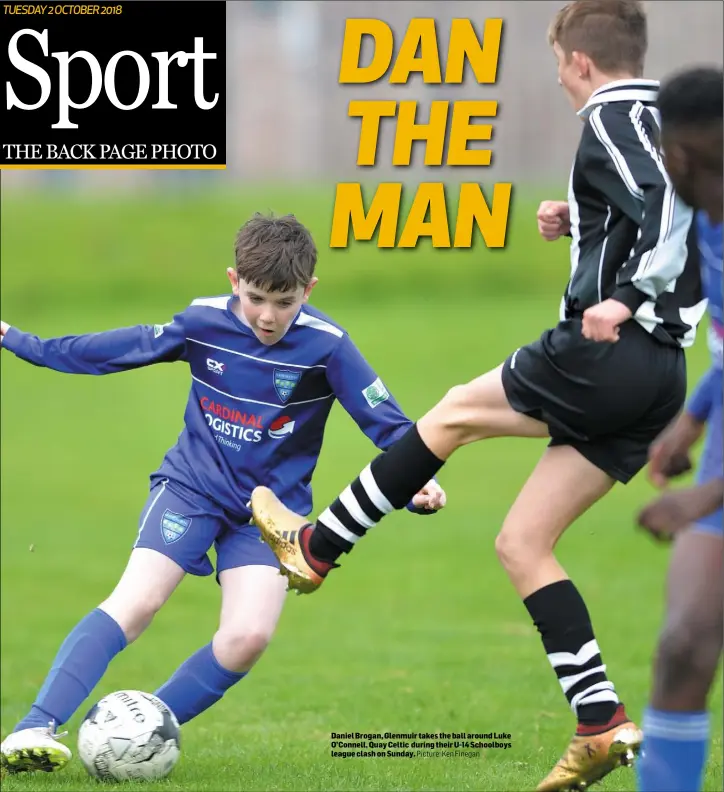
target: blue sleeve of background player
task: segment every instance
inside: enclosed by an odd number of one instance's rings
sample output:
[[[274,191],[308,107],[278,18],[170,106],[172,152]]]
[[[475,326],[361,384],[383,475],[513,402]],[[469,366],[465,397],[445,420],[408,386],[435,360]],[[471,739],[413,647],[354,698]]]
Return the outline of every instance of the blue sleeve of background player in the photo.
[[[392,445],[406,433],[413,423],[404,413],[392,395],[349,337],[345,335],[327,363],[327,378],[330,385],[340,403],[366,435],[379,449],[384,450]],[[406,508],[417,514],[435,514],[427,509],[418,509],[410,503]]]
[[[709,415],[715,399],[722,399],[722,370],[716,367],[712,367],[702,378],[699,382],[687,405],[687,412],[699,422],[704,423],[707,419]]]
[[[2,341],[2,346],[12,352],[18,357],[34,365],[73,374],[102,375],[125,371],[158,363],[185,360],[186,341],[182,314],[177,314],[171,323],[163,325],[141,325],[90,334],[43,339],[10,326]]]

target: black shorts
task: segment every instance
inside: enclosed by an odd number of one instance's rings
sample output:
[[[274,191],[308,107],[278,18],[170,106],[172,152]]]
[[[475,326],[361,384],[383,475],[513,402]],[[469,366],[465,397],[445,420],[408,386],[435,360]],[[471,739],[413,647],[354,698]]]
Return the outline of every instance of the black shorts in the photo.
[[[621,326],[619,342],[613,343],[593,342],[582,337],[582,321],[577,318],[563,321],[531,344],[520,348],[504,362],[502,380],[508,401],[514,410],[546,423],[551,435],[551,445],[571,445],[596,466],[620,482],[627,483],[646,463],[650,444],[683,407],[686,393],[686,364],[683,350],[657,341],[632,319]]]

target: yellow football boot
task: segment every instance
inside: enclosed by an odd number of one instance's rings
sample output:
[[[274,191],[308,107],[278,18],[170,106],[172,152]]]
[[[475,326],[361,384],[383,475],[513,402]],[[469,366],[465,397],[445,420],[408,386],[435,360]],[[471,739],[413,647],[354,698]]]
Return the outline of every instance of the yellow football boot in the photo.
[[[631,766],[640,748],[643,738],[641,730],[632,722],[627,720],[622,706],[619,707],[611,722],[616,724],[597,734],[576,734],[572,739],[565,753],[549,774],[536,788],[536,792],[581,792],[620,766]]]
[[[321,585],[328,571],[338,565],[313,559],[307,544],[313,527],[308,520],[290,510],[282,504],[271,490],[265,487],[258,487],[253,490],[251,497],[251,508],[254,522],[259,529],[263,538],[275,554],[280,563],[280,572],[289,579],[289,588],[297,590],[299,594],[315,592]]]

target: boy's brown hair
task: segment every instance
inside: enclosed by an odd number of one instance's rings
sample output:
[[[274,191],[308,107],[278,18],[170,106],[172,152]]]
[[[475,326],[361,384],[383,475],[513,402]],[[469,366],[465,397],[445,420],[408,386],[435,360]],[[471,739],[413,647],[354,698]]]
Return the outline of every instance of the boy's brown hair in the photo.
[[[575,50],[587,55],[601,72],[611,74],[627,73],[634,77],[640,77],[643,73],[648,41],[646,13],[641,0],[574,0],[559,10],[549,27],[548,38],[550,46],[557,42],[568,60]]]
[[[279,217],[256,213],[238,231],[235,242],[235,255],[236,271],[239,278],[258,288],[274,292],[294,291],[301,286],[306,287],[312,280],[317,260],[317,250],[309,230],[291,214]]]

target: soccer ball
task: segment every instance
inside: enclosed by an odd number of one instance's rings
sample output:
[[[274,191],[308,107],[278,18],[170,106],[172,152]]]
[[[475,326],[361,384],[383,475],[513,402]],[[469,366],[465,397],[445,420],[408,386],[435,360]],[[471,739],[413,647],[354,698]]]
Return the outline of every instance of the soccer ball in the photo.
[[[80,728],[78,738],[78,753],[83,764],[90,775],[99,779],[120,781],[133,780],[156,780],[166,777],[174,767],[180,755],[180,727],[172,711],[157,696],[134,690],[121,690],[106,696],[93,706],[86,716]]]

